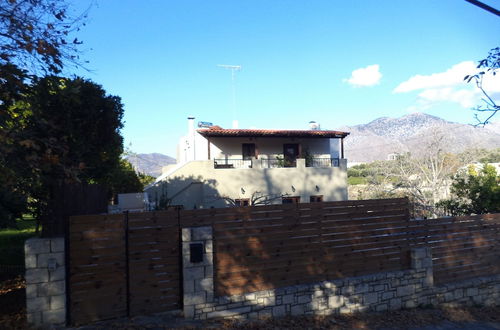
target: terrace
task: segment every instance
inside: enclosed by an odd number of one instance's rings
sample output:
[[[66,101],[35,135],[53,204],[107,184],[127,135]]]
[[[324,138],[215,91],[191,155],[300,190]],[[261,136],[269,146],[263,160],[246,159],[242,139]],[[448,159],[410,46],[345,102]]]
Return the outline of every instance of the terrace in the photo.
[[[295,160],[289,160],[282,157],[276,157],[272,158],[248,159],[236,158],[214,159],[214,169],[236,169],[255,168],[293,168],[298,167],[298,163],[303,160],[306,167],[324,168],[329,167],[339,167],[340,162],[340,158],[322,157],[318,157],[298,158]]]

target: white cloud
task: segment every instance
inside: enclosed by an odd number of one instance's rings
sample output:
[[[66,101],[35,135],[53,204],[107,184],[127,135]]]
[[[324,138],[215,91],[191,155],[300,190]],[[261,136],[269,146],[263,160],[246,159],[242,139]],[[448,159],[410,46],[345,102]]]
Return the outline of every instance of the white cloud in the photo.
[[[432,105],[430,104],[445,101],[452,102],[460,104],[463,108],[468,108],[472,107],[477,104],[477,91],[469,89],[460,89],[456,90],[451,87],[446,87],[444,88],[426,89],[418,94],[419,99],[425,104]]]
[[[416,75],[398,85],[394,90],[395,93],[403,93],[423,89],[444,87],[455,86],[465,84],[464,77],[477,71],[476,66],[473,61],[464,61],[453,66],[445,72],[436,73],[429,75]]]
[[[484,76],[483,81],[483,86],[486,92],[490,94],[496,94],[498,99],[499,98],[500,98],[500,87],[500,71],[495,75],[486,73]]]
[[[379,70],[379,64],[373,64],[375,65],[370,65],[366,67],[357,69],[353,71],[349,79],[344,79],[344,81],[351,85],[355,87],[367,87],[376,85],[380,82],[382,75]]]
[[[416,103],[408,108],[414,111],[421,111],[427,109],[436,104],[443,102],[451,102],[459,104],[462,108],[471,108],[481,104],[481,92],[473,82],[468,83],[464,80],[464,76],[474,74],[479,71],[473,61],[465,61],[455,65],[443,72],[435,73],[428,75],[416,75],[401,83],[394,89],[393,93],[406,93],[415,91],[419,91],[417,97]],[[500,75],[485,74],[483,81],[483,86],[486,92],[494,99],[500,98]]]

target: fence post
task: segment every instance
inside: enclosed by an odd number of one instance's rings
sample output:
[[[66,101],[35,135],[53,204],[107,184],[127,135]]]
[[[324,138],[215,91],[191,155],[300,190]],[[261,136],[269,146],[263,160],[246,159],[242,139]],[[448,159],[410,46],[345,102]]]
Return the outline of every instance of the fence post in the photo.
[[[129,251],[129,211],[125,211],[124,214],[124,226],[125,254],[125,258],[126,292],[126,312],[128,317],[130,317],[130,273],[129,256],[130,258]]]
[[[62,326],[66,324],[66,280],[65,257],[65,247],[64,238],[60,237],[56,238],[32,238],[25,241],[26,287],[27,319],[29,325],[36,327],[49,326],[57,325]]]
[[[183,309],[185,318],[195,318],[196,305],[208,303],[213,301],[214,294],[213,243],[212,227],[202,227],[182,228],[182,245],[183,267]]]

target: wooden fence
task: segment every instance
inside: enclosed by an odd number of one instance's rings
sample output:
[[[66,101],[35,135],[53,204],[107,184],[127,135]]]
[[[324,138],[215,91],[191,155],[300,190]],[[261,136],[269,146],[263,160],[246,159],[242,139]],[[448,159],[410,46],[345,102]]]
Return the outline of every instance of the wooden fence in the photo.
[[[69,249],[70,253],[69,264],[69,305],[71,324],[81,324],[99,320],[179,309],[181,305],[180,278],[179,227],[177,221],[177,212],[139,213],[89,216],[75,216],[70,218]]]
[[[102,185],[81,183],[67,184],[54,182],[50,186],[50,194],[49,207],[50,213],[44,215],[41,220],[42,224],[42,236],[47,237],[55,237],[64,235],[69,221],[69,217],[73,215],[82,215],[99,214],[107,213],[108,201],[108,188]]]
[[[432,248],[435,279],[438,283],[500,273],[500,214],[480,216],[421,220],[410,220],[408,199],[387,199],[381,200],[349,201],[198,210],[184,210],[108,215],[72,217],[70,223],[70,314],[74,324],[122,316],[143,314],[180,308],[182,292],[179,231],[183,227],[212,226],[214,238],[214,271],[216,295],[229,295],[366,274],[410,269],[409,250],[414,247],[428,246]]]
[[[404,199],[332,202],[290,205],[279,205],[249,208],[234,208],[198,211],[182,211],[180,215],[182,226],[212,225],[214,229],[216,289],[218,295],[231,295],[297,284],[366,274],[384,271],[408,269],[409,265],[409,242],[406,238],[408,223],[408,201]]]
[[[408,213],[409,208],[407,199],[353,201],[255,207],[184,211],[180,213],[182,226],[212,225],[214,230],[215,252],[215,281],[217,295],[237,294],[298,284],[387,271],[408,269],[410,265],[409,250],[414,247],[427,246],[432,247],[435,282],[441,283],[500,273],[500,214],[421,220],[410,220]]]
[[[101,215],[99,216],[75,216],[70,218],[69,249],[70,256],[69,271],[69,304],[70,318],[73,324],[82,324],[99,320],[125,316],[127,311],[127,300],[126,265],[124,219],[123,215]]]
[[[433,219],[418,222],[419,225],[409,238],[413,245],[422,245],[432,247],[434,278],[436,283],[446,283],[475,277],[500,273],[500,214],[488,214],[475,216]]]

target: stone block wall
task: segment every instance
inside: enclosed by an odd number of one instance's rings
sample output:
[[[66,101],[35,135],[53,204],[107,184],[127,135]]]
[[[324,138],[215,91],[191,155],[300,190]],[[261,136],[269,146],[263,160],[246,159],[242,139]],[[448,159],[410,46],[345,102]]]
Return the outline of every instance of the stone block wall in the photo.
[[[64,238],[30,238],[25,243],[26,288],[27,310],[27,320],[30,325],[37,327],[45,325],[65,325],[66,321],[66,292],[65,253]]]
[[[194,318],[196,307],[207,303],[209,304],[213,302],[214,296],[213,242],[212,237],[212,227],[195,227],[193,228],[182,228],[182,235],[183,271],[183,290],[184,316],[188,318]],[[202,244],[202,260],[198,262],[191,262],[191,244]]]
[[[396,272],[382,273],[360,277],[295,286],[225,297],[216,297],[213,301],[194,305],[194,319],[221,318],[231,318],[248,319],[310,314],[323,315],[373,311],[398,310],[404,308],[414,308],[420,306],[448,306],[483,304],[488,305],[500,305],[500,276],[489,277],[440,286],[430,287],[425,285],[427,275],[425,271],[410,270]]]
[[[431,249],[426,247],[411,249],[411,270],[387,272],[358,277],[293,286],[238,295],[218,297],[214,296],[212,236],[210,227],[183,228],[184,280],[184,315],[188,318],[198,319],[221,318],[241,318],[248,319],[310,314],[321,315],[373,311],[398,310],[404,308],[414,308],[418,306],[459,305],[470,305],[475,304],[496,305],[500,304],[500,275],[476,279],[438,286],[434,286]],[[189,263],[189,245],[193,242],[204,242],[206,254],[202,262],[195,264]]]

